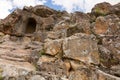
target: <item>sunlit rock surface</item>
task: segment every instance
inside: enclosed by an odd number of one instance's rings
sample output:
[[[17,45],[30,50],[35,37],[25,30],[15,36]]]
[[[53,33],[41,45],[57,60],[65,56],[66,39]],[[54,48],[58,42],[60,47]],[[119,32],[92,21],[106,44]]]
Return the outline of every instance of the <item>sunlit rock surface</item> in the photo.
[[[17,9],[9,15],[4,19],[0,21],[0,80],[120,80],[120,3],[116,4],[117,5],[112,5],[106,2],[104,2],[95,5],[91,12],[86,14],[81,12],[68,13],[65,11],[57,11],[50,8],[42,5],[38,5],[34,7],[24,7],[23,10]]]

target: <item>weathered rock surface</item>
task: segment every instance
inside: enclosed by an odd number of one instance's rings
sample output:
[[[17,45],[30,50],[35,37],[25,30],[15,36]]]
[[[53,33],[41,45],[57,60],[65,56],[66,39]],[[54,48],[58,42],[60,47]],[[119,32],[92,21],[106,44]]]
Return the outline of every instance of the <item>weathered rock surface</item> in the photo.
[[[112,6],[110,6],[112,5],[106,2],[104,2],[96,5],[95,6],[92,10],[92,13],[96,14],[95,15],[95,16],[106,15],[110,13],[110,10]]]
[[[44,45],[45,53],[50,55],[54,55],[53,56],[59,53],[59,55],[62,51],[62,48],[61,50],[63,41],[62,39],[60,40],[48,40]]]
[[[40,5],[33,7],[29,7],[25,6],[22,11],[20,8],[16,10],[4,19],[0,21],[0,80],[120,80],[120,3],[114,5],[104,2],[95,5],[91,13],[86,14],[81,12],[75,12],[70,14],[65,11],[57,11],[45,6]]]
[[[76,34],[72,36],[65,39],[64,38],[63,45],[63,49],[64,55],[63,56],[67,58],[73,58],[71,59],[79,60],[86,63],[90,64],[91,63],[95,64],[99,64],[99,55],[97,46],[97,42],[94,40],[94,36],[93,35],[89,35],[83,34],[79,33],[81,34]]]
[[[97,34],[102,34],[110,36],[110,35],[114,35],[118,36],[120,33],[120,18],[117,17],[119,16],[112,14],[110,15],[108,15],[104,17],[101,16],[97,18],[95,24],[94,28],[94,32]]]

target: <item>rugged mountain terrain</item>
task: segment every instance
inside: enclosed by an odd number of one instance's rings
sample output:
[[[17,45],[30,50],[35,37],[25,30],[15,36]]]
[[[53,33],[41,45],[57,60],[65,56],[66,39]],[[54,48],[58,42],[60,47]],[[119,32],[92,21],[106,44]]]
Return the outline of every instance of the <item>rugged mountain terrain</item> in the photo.
[[[65,11],[57,11],[41,5],[33,7],[24,7],[23,10],[18,9],[13,12],[4,19],[0,21],[0,80],[120,80],[120,3],[113,5],[105,2],[97,4],[92,10],[91,13],[86,14],[81,12],[68,13]]]

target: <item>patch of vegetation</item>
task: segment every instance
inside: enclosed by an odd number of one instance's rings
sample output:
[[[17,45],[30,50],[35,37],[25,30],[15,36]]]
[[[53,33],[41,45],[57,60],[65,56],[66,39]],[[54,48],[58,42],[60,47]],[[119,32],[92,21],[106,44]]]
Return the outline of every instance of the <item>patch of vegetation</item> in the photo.
[[[106,13],[102,11],[98,8],[96,8],[95,11],[96,16],[106,16]]]
[[[45,55],[45,50],[43,48],[40,52],[39,50],[39,56]]]
[[[3,78],[1,74],[0,75],[0,80],[3,80]]]
[[[58,12],[57,15],[57,17],[62,17],[62,13],[60,12]]]
[[[107,62],[109,60],[101,58],[100,57],[100,61],[103,62]]]
[[[46,49],[43,49],[39,51],[38,56],[40,57],[44,55],[46,55],[45,50]],[[36,63],[32,63],[34,66],[37,72],[38,70],[39,72],[39,65]]]
[[[37,63],[33,63],[33,67],[34,66],[36,71],[39,71],[39,65],[38,67]]]
[[[3,80],[2,74],[1,74],[3,71],[2,67],[1,69],[0,67],[0,80]]]

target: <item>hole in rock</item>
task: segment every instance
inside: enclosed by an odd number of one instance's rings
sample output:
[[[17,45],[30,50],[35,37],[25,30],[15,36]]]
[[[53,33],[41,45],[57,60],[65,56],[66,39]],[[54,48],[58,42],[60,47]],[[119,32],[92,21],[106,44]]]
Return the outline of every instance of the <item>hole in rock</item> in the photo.
[[[27,22],[26,27],[25,33],[34,33],[36,30],[36,20],[33,18],[29,18]]]

